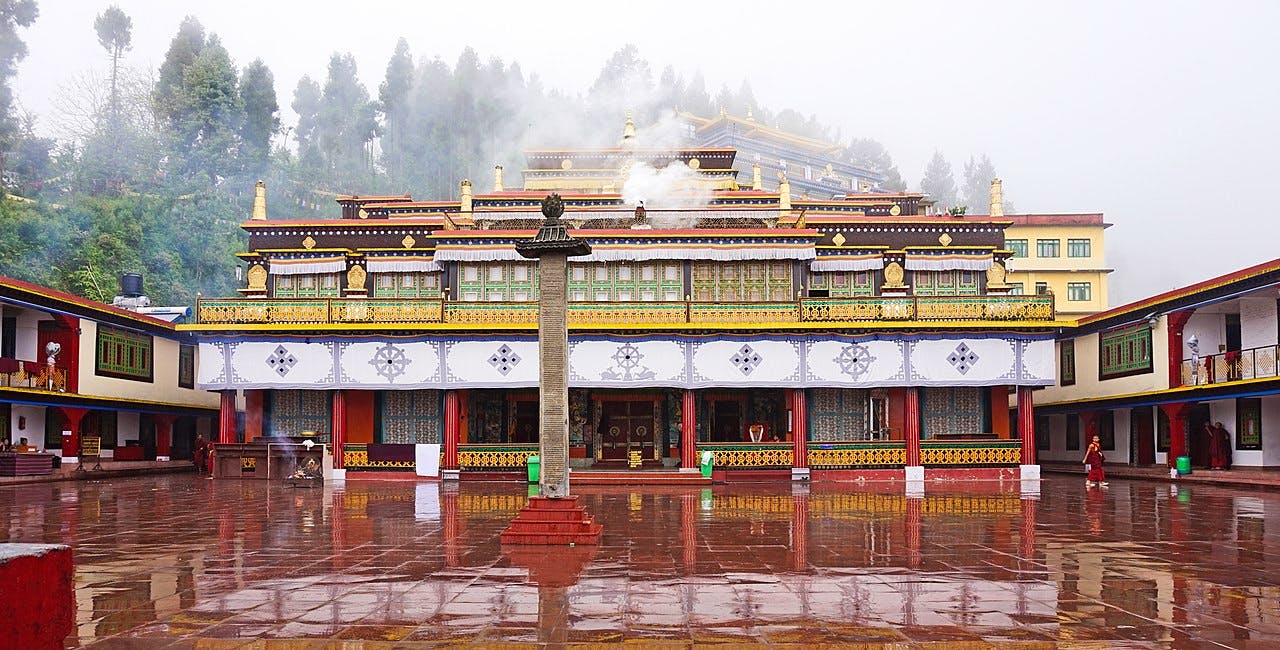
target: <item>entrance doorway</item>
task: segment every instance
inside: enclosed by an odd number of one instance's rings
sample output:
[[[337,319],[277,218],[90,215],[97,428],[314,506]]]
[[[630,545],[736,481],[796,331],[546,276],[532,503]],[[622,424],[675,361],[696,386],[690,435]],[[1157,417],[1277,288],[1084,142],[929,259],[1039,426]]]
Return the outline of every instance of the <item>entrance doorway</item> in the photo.
[[[1152,407],[1138,407],[1131,410],[1130,415],[1130,427],[1132,443],[1130,447],[1134,456],[1131,461],[1138,465],[1155,465],[1155,445]]]
[[[600,426],[601,450],[600,459],[607,461],[628,461],[630,451],[640,451],[642,460],[651,462],[659,458],[657,454],[656,415],[656,402],[649,400],[619,400],[600,402],[601,411]]]
[[[708,398],[708,409],[711,442],[743,442],[746,438],[746,428],[743,421],[745,408],[745,400],[737,398]]]
[[[1209,466],[1209,440],[1204,428],[1205,423],[1210,422],[1211,416],[1209,405],[1205,403],[1193,404],[1189,412],[1187,436],[1189,440],[1189,453],[1193,466]]]
[[[510,406],[512,415],[510,442],[515,443],[538,443],[540,438],[539,411],[540,403],[534,399],[513,399]]]

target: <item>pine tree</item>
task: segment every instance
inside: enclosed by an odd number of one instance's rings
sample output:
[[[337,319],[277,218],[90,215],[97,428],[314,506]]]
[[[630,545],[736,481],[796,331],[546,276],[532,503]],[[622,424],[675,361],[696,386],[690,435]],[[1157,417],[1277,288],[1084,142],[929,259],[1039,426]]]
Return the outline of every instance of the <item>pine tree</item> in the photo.
[[[886,178],[879,186],[884,189],[899,192],[906,191],[907,187],[889,153],[883,145],[874,139],[866,138],[853,138],[845,151],[846,160],[850,163],[882,175]]]
[[[217,184],[218,179],[239,171],[236,154],[240,143],[239,134],[244,115],[244,104],[238,88],[237,72],[227,52],[216,36],[211,36],[199,54],[183,73],[183,80],[176,98],[176,152],[187,176],[207,176],[210,182]]]
[[[935,152],[921,179],[921,190],[930,198],[935,201],[935,207],[940,211],[948,209],[953,205],[956,199],[956,188],[951,165],[945,159],[939,150]]]
[[[112,5],[96,18],[94,25],[100,45],[110,53],[112,63],[111,84],[111,115],[113,120],[118,119],[119,107],[118,74],[120,60],[124,52],[131,48],[131,40],[132,20],[118,6]]]
[[[984,153],[980,159],[976,159],[971,155],[969,160],[964,164],[964,185],[962,195],[963,205],[967,205],[969,214],[984,214],[989,210],[990,202],[990,182],[998,176],[992,161]]]
[[[410,114],[409,97],[413,82],[414,66],[407,41],[401,37],[397,43],[394,53],[388,63],[384,80],[379,88],[379,109],[382,115],[383,131],[381,142],[384,167],[393,184],[401,182],[404,172],[405,158],[405,134],[407,133]]]
[[[353,54],[335,54],[331,57],[317,122],[316,139],[331,179],[341,186],[357,188],[370,182],[370,163],[368,146],[377,134],[376,107],[371,101],[365,86],[358,80],[356,63]]]
[[[158,115],[172,128],[180,118],[180,103],[186,70],[191,66],[204,48],[206,39],[203,27],[195,17],[187,16],[180,24],[178,32],[172,40],[163,62],[160,67],[155,93],[155,102]]]
[[[257,59],[246,67],[241,77],[240,94],[244,112],[244,117],[240,132],[243,164],[246,172],[252,177],[259,178],[265,174],[269,161],[272,138],[280,127],[279,110],[272,72],[261,59]]]

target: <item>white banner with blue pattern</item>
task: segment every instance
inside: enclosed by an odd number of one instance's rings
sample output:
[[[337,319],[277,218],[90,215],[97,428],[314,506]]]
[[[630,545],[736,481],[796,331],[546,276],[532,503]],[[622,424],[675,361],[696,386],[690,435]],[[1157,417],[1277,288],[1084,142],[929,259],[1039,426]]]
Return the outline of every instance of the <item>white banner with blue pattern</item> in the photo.
[[[872,335],[856,336],[824,335],[692,336],[575,336],[570,339],[570,386],[607,388],[826,387],[1053,385],[1056,367],[1053,339],[1026,335]],[[536,336],[454,338],[438,337],[372,339],[254,338],[207,341],[200,343],[198,382],[202,389],[311,388],[394,389],[511,388],[538,386],[539,361]]]

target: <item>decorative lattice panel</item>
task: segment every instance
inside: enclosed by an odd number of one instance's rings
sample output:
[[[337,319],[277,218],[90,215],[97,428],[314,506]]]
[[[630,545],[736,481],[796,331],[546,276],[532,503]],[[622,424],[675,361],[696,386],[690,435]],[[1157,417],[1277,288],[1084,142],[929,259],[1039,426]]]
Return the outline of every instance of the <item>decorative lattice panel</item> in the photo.
[[[922,405],[924,424],[922,434],[923,438],[931,438],[961,435],[976,435],[983,432],[983,404],[981,388],[976,387],[933,387],[925,389]]]
[[[810,467],[819,468],[863,467],[903,467],[906,461],[904,443],[887,445],[866,445],[830,446],[822,445],[810,447],[808,451],[808,462]]]
[[[280,390],[269,393],[271,403],[269,423],[269,432],[275,436],[297,436],[306,430],[326,434],[331,432],[331,411],[328,391]]]
[[[398,390],[382,392],[381,424],[382,438],[381,442],[405,444],[440,444],[441,438],[440,391],[428,391]]]
[[[988,443],[990,444],[932,444],[922,445],[921,454],[921,463],[926,466],[971,466],[1016,465],[1020,463],[1020,449],[1018,444]]]
[[[814,442],[834,442],[864,440],[868,439],[869,434],[866,421],[868,398],[868,391],[861,389],[817,388],[809,391],[810,400],[809,404],[810,440]]]

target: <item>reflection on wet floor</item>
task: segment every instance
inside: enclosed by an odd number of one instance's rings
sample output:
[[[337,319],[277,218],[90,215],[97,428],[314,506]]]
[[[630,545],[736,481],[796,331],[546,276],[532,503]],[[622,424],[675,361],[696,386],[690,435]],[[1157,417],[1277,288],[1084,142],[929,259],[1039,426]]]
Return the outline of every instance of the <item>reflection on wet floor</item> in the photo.
[[[414,641],[614,642],[626,639],[738,643],[970,642],[1047,645],[1071,641],[1160,646],[1280,647],[1280,572],[1266,560],[1280,552],[1280,494],[1114,481],[1107,490],[1085,490],[1076,479],[1048,478],[1040,495],[1028,498],[993,484],[933,489],[923,498],[848,484],[721,486],[710,488],[581,488],[584,504],[605,526],[600,547],[532,551],[500,546],[497,536],[524,503],[527,489],[519,484],[370,482],[303,489],[259,481],[208,481],[188,475],[18,486],[0,489],[0,540],[71,543],[76,552],[78,624],[69,646],[229,648],[262,645],[262,638],[368,640],[367,647],[414,647]]]

